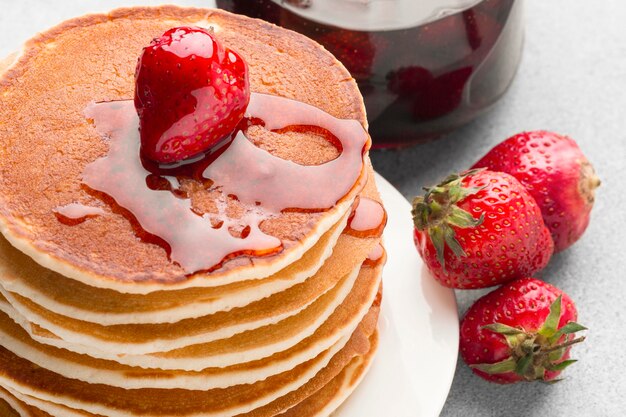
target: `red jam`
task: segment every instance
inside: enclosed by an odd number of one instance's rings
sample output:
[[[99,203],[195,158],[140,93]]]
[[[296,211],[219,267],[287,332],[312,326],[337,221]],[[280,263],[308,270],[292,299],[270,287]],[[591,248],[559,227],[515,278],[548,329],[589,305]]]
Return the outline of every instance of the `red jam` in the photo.
[[[513,80],[521,55],[523,39],[522,0],[289,0],[217,0],[218,6],[234,12],[263,19],[301,33],[321,43],[343,63],[356,80],[365,100],[374,147],[401,146],[434,138],[470,121],[485,111],[500,98]]]
[[[337,119],[321,110],[306,104],[280,97],[258,94],[252,94],[245,118],[240,126],[218,151],[175,167],[151,166],[141,160],[138,121],[132,101],[126,101],[92,104],[86,110],[86,117],[93,120],[98,133],[110,143],[108,154],[88,165],[83,172],[83,181],[86,186],[105,197],[104,201],[115,204],[118,212],[127,214],[143,235],[154,236],[150,243],[162,243],[171,258],[189,273],[214,269],[230,258],[241,255],[264,256],[282,251],[282,242],[275,237],[263,233],[259,227],[262,222],[285,211],[323,211],[332,208],[356,186],[362,186],[363,158],[370,144],[368,135],[358,121]],[[275,156],[251,143],[244,134],[250,125],[260,125],[273,132],[319,130],[327,132],[327,138],[341,152],[337,158],[319,165],[305,166]],[[219,190],[223,199],[217,202],[220,222],[212,222],[208,215],[194,212],[190,200],[180,186],[180,182],[189,178],[199,180],[207,190]],[[240,219],[231,219],[225,214],[226,198],[235,198],[247,208]],[[232,236],[231,229],[241,230],[239,237]]]

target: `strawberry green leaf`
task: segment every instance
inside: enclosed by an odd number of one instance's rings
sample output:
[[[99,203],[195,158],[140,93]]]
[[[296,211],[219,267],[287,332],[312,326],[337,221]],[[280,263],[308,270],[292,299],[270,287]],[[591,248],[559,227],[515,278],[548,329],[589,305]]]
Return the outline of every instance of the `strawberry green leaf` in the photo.
[[[561,295],[551,304],[549,314],[541,328],[538,330],[538,334],[542,335],[548,338],[552,337],[557,331],[557,327],[560,319],[561,313]]]
[[[479,168],[474,168],[466,171],[460,174],[463,178],[467,177],[468,176],[472,176],[480,172],[487,170],[487,168],[483,167]]]
[[[575,333],[579,331],[587,330],[587,328],[575,322],[571,322],[563,326],[560,330],[559,328],[559,333],[564,334],[571,334]]]
[[[505,335],[513,335],[524,334],[524,331],[514,327],[499,323],[495,323],[483,326],[482,325],[482,329],[489,330],[493,332]]]
[[[474,170],[461,174],[457,174],[450,176],[441,184],[435,188],[439,189],[442,185],[447,193],[448,199],[451,204],[454,204],[464,199],[469,196],[473,195],[483,189],[483,187],[463,187],[462,184],[463,180],[468,176],[473,175],[480,170]]]
[[[556,349],[558,350],[550,351],[548,354],[548,359],[550,362],[554,362],[560,360],[565,352],[565,350],[563,349]]]
[[[521,376],[525,376],[527,373],[529,368],[532,363],[532,359],[533,357],[531,354],[527,354],[518,360],[518,361],[515,368],[515,373]]]
[[[445,248],[444,238],[442,229],[439,227],[434,227],[428,229],[429,236],[435,248],[437,254],[437,258],[445,272],[444,248]]]
[[[424,201],[424,197],[414,197],[413,204],[412,213],[415,227],[419,230],[424,230],[427,226],[429,207]]]
[[[516,363],[513,358],[509,358],[499,362],[491,364],[474,364],[470,365],[471,368],[479,370],[488,374],[499,374],[514,371],[516,367]]]
[[[546,380],[542,381],[548,384],[553,385],[558,383],[564,380],[561,378],[557,379],[551,380],[549,381],[544,381]]]
[[[517,348],[523,339],[519,335],[526,335],[526,333],[519,329],[499,323],[496,323],[484,326],[483,325],[482,329],[488,330],[493,332],[504,336],[506,340],[508,346],[513,350]]]
[[[551,364],[547,366],[547,369],[551,371],[561,371],[565,369],[571,365],[577,362],[577,360],[573,359],[569,359],[555,364]]]
[[[458,173],[454,173],[449,175],[437,186],[441,187],[452,184],[453,183],[459,182],[460,179],[461,181],[463,177],[459,174]],[[435,188],[437,187],[432,187]]]
[[[454,226],[461,228],[466,228],[479,226],[484,220],[484,213],[481,214],[480,218],[476,219],[471,214],[464,210],[456,206],[451,206],[449,214],[447,218],[447,223]]]
[[[458,241],[455,236],[454,230],[450,226],[446,225],[440,226],[443,231],[444,241],[457,257],[463,257],[467,256],[464,250]]]
[[[573,334],[579,331],[587,330],[587,328],[579,324],[574,322],[570,322],[557,331],[554,335],[549,338],[549,343],[552,344],[556,343],[563,335]]]

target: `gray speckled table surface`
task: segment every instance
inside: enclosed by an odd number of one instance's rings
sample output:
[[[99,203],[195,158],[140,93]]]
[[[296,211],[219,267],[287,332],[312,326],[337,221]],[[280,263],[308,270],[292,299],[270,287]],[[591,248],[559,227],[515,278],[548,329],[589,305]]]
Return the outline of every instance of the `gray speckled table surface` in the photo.
[[[573,350],[573,356],[581,361],[567,370],[566,380],[553,386],[541,384],[491,385],[473,376],[467,367],[460,361],[442,416],[621,416],[626,414],[626,334],[617,322],[626,317],[621,306],[626,300],[626,286],[623,233],[626,229],[626,187],[623,182],[626,175],[626,1],[608,0],[600,2],[561,0],[542,1],[528,0],[526,4],[527,26],[524,56],[517,78],[507,94],[491,112],[467,126],[437,141],[399,151],[375,151],[372,157],[376,169],[409,198],[423,186],[432,183],[449,172],[467,167],[497,142],[518,131],[545,128],[569,134],[577,140],[603,179],[590,227],[582,240],[569,250],[554,257],[549,266],[541,275],[545,280],[562,288],[578,303],[580,322],[590,328],[587,342]],[[7,55],[33,34],[65,19],[92,11],[103,11],[122,5],[160,3],[140,0],[71,0],[67,1],[29,0],[0,0],[0,56]],[[457,292],[460,315],[485,291]],[[178,0],[177,4],[207,6],[209,1]]]

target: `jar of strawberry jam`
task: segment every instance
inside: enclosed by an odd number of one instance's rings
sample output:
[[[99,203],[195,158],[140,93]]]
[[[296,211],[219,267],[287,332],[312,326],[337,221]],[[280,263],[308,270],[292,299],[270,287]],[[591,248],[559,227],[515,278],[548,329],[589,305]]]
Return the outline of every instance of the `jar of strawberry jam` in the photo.
[[[302,33],[321,43],[345,65],[357,81],[366,103],[371,132],[375,147],[394,147],[429,140],[469,122],[492,106],[507,89],[513,79],[520,60],[523,41],[522,0],[217,0],[218,6],[234,12],[263,19]]]

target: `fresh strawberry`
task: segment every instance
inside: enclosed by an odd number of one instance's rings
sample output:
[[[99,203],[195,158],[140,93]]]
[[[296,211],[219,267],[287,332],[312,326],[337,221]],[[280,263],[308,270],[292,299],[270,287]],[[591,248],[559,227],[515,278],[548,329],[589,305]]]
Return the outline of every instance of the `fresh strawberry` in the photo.
[[[473,166],[477,168],[484,167],[491,170],[509,173],[518,179],[535,199],[540,207],[545,224],[551,232],[555,245],[555,251],[562,251],[578,240],[587,228],[594,201],[594,193],[600,182],[592,166],[574,140],[568,137],[546,131],[536,131],[517,134],[496,146]]]
[[[142,150],[143,155],[159,163],[167,164],[177,162],[210,150],[226,138],[243,118],[250,96],[247,65],[237,53],[222,46],[210,31],[201,28],[180,27],[169,30],[143,50],[137,66],[136,75],[135,107],[139,116]]]
[[[427,189],[425,195],[414,199],[412,212],[415,226],[414,237],[417,248],[429,270],[440,283],[449,287],[462,289],[483,288],[531,275],[545,267],[553,253],[553,243],[541,217],[541,213],[534,199],[515,178],[505,173],[482,170],[473,170],[460,175],[451,175],[438,185]]]
[[[467,312],[462,320],[460,328],[460,352],[463,359],[472,369],[474,373],[489,381],[503,384],[534,380],[555,381],[560,372],[575,361],[569,359],[569,353],[572,345],[584,340],[584,336],[574,340],[574,333],[586,329],[576,323],[577,313],[574,303],[566,294],[553,286],[533,278],[523,278],[507,284],[487,294],[475,302]]]

